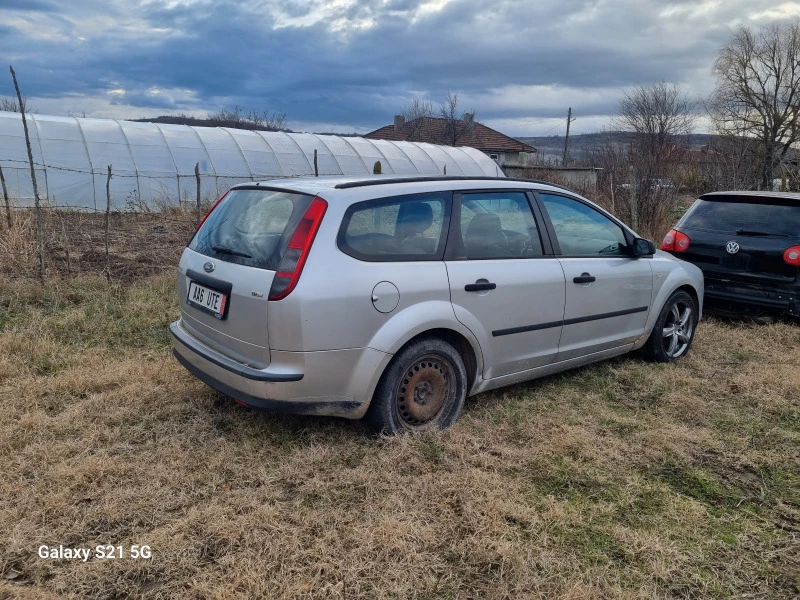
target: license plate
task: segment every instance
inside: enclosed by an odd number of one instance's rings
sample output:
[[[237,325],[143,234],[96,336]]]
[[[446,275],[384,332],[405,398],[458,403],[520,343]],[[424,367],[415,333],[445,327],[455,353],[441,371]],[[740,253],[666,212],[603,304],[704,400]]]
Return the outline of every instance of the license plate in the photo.
[[[747,269],[749,265],[749,257],[745,254],[740,253],[732,256],[724,256],[722,260],[722,266],[732,269],[743,270]]]
[[[194,281],[190,281],[188,290],[187,303],[192,306],[210,314],[221,320],[225,315],[225,310],[228,298],[226,294],[198,284]]]

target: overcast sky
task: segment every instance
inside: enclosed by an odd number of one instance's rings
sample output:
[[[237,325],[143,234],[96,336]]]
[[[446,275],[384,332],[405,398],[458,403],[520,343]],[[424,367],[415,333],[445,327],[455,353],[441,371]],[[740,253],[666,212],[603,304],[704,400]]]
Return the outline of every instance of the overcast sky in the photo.
[[[564,134],[567,108],[573,107],[572,133],[593,132],[607,125],[624,89],[660,80],[676,82],[692,95],[706,95],[712,88],[711,68],[716,52],[740,23],[755,29],[772,21],[800,17],[800,3],[763,0],[94,0],[0,0],[0,57],[13,66],[32,107],[42,114],[134,118],[186,112],[199,116],[232,105],[285,112],[288,126],[297,131],[367,132],[386,124],[416,94],[438,101],[449,91],[458,93],[461,109],[475,109],[480,121],[512,136]],[[14,94],[9,72],[0,70],[0,97]]]

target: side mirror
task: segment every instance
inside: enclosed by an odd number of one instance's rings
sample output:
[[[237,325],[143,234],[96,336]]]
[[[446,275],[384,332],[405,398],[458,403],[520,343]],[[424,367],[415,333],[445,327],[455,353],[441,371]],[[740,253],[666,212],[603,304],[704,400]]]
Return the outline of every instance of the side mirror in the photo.
[[[633,252],[634,256],[638,257],[645,256],[653,256],[656,250],[654,243],[652,241],[642,238],[635,238],[633,242]]]

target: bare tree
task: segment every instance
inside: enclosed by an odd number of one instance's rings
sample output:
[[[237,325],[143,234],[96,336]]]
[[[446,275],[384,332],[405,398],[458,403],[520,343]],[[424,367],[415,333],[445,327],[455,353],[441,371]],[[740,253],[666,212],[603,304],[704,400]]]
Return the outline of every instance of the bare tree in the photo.
[[[414,96],[410,102],[400,110],[400,115],[404,117],[405,137],[407,141],[429,141],[433,143],[456,146],[459,141],[473,129],[475,122],[475,111],[461,113],[459,106],[458,94],[448,93],[446,97],[437,105],[426,98],[421,96]],[[443,128],[439,124],[434,119],[442,122]]]
[[[444,138],[441,142],[455,147],[460,139],[472,131],[474,124],[475,111],[460,113],[458,95],[453,93],[448,93],[439,106],[439,115],[444,121]]]
[[[209,120],[216,126],[255,130],[277,131],[284,130],[286,123],[286,114],[272,111],[264,109],[260,111],[252,109],[245,109],[240,106],[236,105],[230,109],[224,108],[215,113],[209,114]]]
[[[625,93],[619,105],[616,121],[617,128],[624,131],[630,131],[636,133],[636,141],[640,148],[652,155],[658,155],[675,142],[677,136],[689,134],[694,124],[697,104],[683,93],[677,85],[661,81],[647,86],[640,86],[629,92]]]
[[[718,190],[722,189],[741,190],[755,189],[760,186],[761,177],[760,173],[763,160],[762,145],[756,138],[743,135],[733,135],[728,132],[713,137],[702,153],[700,160],[694,162],[704,190]]]
[[[0,111],[11,112],[22,112],[19,107],[19,102],[16,98],[8,97],[0,97]],[[28,105],[27,98],[25,95],[21,96],[24,112],[29,113],[33,112]]]
[[[750,136],[760,141],[759,187],[770,189],[776,170],[784,159],[791,144],[800,140],[800,128],[798,120],[800,106],[800,20],[765,26],[756,33],[745,26],[740,26],[719,53],[713,69],[716,80],[716,87],[709,102],[710,114],[719,132],[734,137]]]
[[[429,119],[434,116],[435,109],[433,103],[428,99],[424,97],[415,95],[408,104],[401,109],[400,114],[404,119],[404,123],[407,131],[406,138],[407,141],[421,141],[423,132]]]
[[[629,132],[628,144],[622,149],[610,154],[608,147],[604,152],[609,160],[617,164],[605,166],[612,169],[615,181],[616,208],[623,206],[630,210],[629,221],[635,229],[641,225],[642,229],[650,233],[656,232],[675,207],[677,186],[674,181],[680,170],[679,163],[685,162],[686,150],[680,142],[682,137],[691,133],[698,103],[682,92],[677,85],[663,81],[645,86],[640,86],[623,94],[613,124],[616,129]],[[620,170],[618,162],[621,158],[624,162]]]

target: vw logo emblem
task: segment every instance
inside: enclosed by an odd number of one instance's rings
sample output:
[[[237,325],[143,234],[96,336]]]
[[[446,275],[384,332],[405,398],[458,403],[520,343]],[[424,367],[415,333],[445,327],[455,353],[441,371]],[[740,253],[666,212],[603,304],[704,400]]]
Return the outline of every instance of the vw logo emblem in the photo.
[[[215,270],[215,266],[213,262],[209,261],[203,265],[204,272],[210,273],[214,271]],[[738,250],[738,245],[737,248]]]
[[[735,241],[729,241],[726,245],[726,252],[732,255],[738,253],[740,249],[740,245]]]

